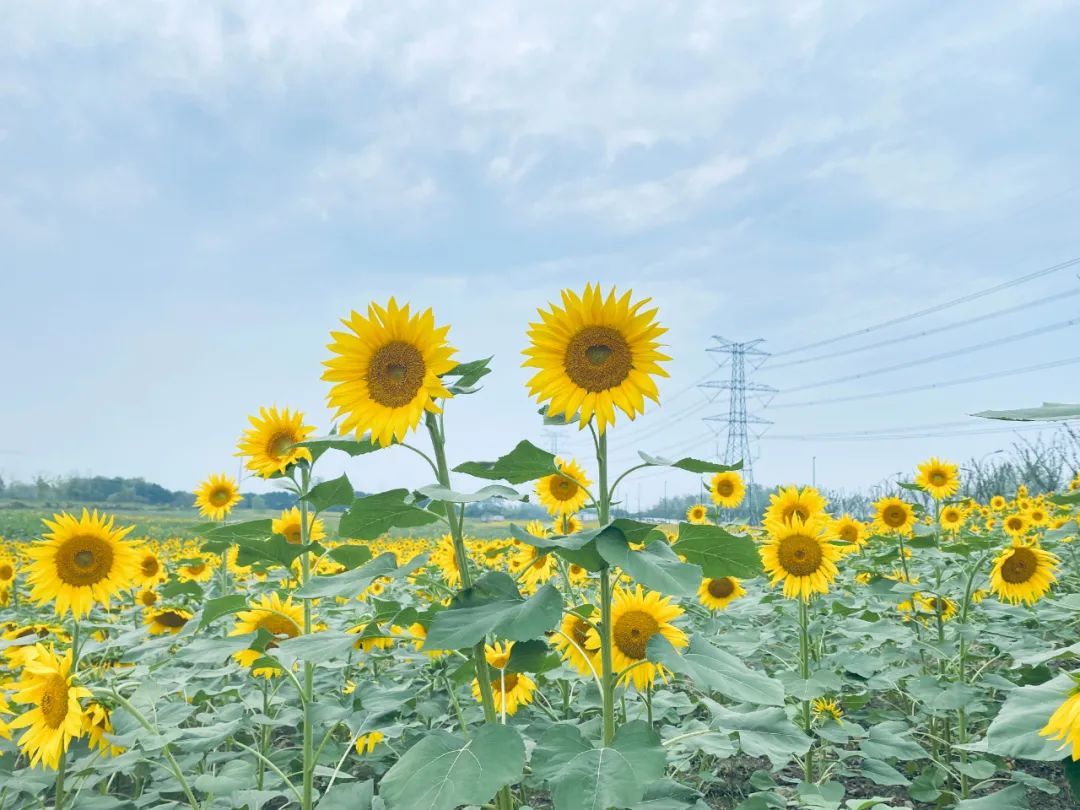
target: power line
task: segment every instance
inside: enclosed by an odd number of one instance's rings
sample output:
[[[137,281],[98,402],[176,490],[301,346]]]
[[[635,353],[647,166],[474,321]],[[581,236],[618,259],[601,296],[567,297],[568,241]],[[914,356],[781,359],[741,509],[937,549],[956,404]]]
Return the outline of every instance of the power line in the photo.
[[[769,365],[767,369],[776,370],[792,366],[864,352],[885,347],[910,340],[926,337],[968,326],[972,324],[989,320],[994,318],[1017,313],[1033,307],[1060,301],[1064,299],[1080,295],[1080,288],[1062,292],[1015,306],[1002,309],[949,324],[853,348],[826,353],[798,360],[791,360],[775,365]]]
[[[1080,318],[1074,318],[1026,331],[994,339],[989,341],[920,358],[855,374],[809,383],[791,388],[785,388],[780,395],[852,381],[942,360],[1000,345],[1080,324]]]
[[[807,344],[788,350],[774,353],[774,357],[784,356],[822,346],[829,345],[846,339],[863,335],[904,322],[942,311],[951,307],[970,302],[1080,264],[1080,256],[1061,263],[1044,268],[1006,282],[901,316],[896,317],[873,325]]]
[[[1040,364],[941,382],[883,391],[822,399],[779,404],[771,407],[775,409],[793,408],[877,398],[954,386],[1065,366],[1080,363],[1080,356]]]
[[[928,438],[956,437],[1002,433],[1026,432],[1059,428],[1068,422],[1056,422],[1058,423],[1034,424],[1001,428],[980,428],[969,430],[957,430],[933,432],[886,433],[874,435],[864,435],[814,434],[771,434],[761,438],[771,441],[855,442],[898,440],[908,440]]]

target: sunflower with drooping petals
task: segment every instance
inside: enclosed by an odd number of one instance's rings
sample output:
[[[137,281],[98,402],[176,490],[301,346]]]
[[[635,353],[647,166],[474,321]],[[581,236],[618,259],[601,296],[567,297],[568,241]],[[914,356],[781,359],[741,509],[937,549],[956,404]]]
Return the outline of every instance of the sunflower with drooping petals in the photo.
[[[303,461],[312,462],[312,456],[309,448],[296,446],[310,437],[315,428],[304,423],[304,414],[300,411],[293,411],[288,408],[262,407],[258,416],[248,416],[250,427],[243,434],[239,442],[237,455],[245,458],[245,467],[261,477],[266,478],[285,473],[291,465]]]
[[[61,753],[66,751],[71,741],[83,735],[83,711],[79,700],[92,696],[88,689],[75,685],[73,678],[71,650],[62,655],[38,643],[26,657],[21,677],[13,686],[12,702],[30,707],[9,724],[12,730],[25,729],[17,743],[30,760],[31,768],[41,764],[47,768],[58,769]]]
[[[746,594],[739,579],[734,577],[721,577],[717,578],[704,578],[697,592],[699,599],[703,605],[713,611],[726,609],[730,603]]]
[[[377,745],[385,739],[385,735],[381,732],[376,730],[362,734],[356,739],[355,746],[355,750],[358,755],[364,755],[371,754]]]
[[[237,503],[243,499],[235,479],[225,474],[212,474],[195,489],[195,504],[201,515],[215,521],[223,520]]]
[[[657,309],[645,309],[651,298],[631,303],[632,290],[617,298],[613,287],[605,298],[599,285],[588,284],[581,296],[569,289],[562,291],[562,306],[552,304],[549,310],[539,310],[540,322],[531,323],[528,333],[530,345],[523,353],[527,357],[522,366],[539,369],[527,384],[531,395],[546,405],[548,416],[562,416],[567,422],[577,418],[582,429],[595,417],[598,433],[603,435],[609,425],[614,425],[616,407],[632,420],[645,412],[645,399],[660,402],[655,377],[669,376],[660,364],[671,359],[659,351],[658,338],[667,331],[655,321]]]
[[[490,676],[495,708],[499,714],[514,715],[520,706],[533,702],[536,683],[526,674],[506,671],[513,646],[513,642],[505,644],[496,643],[485,646],[485,659],[492,671]],[[478,702],[482,702],[479,680],[474,678],[472,684],[473,695]]]
[[[843,716],[843,712],[839,704],[836,700],[823,697],[812,699],[811,707],[814,714],[818,719],[825,720],[830,720],[837,723],[841,722]]]
[[[718,472],[712,476],[709,485],[710,495],[714,504],[722,508],[736,508],[741,504],[745,496],[745,485],[740,474],[734,470]]]
[[[827,594],[831,583],[838,575],[837,561],[842,555],[841,547],[828,541],[828,527],[827,518],[817,515],[805,521],[796,515],[782,524],[773,523],[769,529],[769,541],[759,549],[765,572],[771,576],[771,585],[783,582],[783,593],[786,598],[809,600],[813,593]]]
[[[580,674],[586,676],[596,674],[600,668],[594,661],[595,653],[590,651],[587,645],[589,631],[593,625],[576,613],[568,611],[562,619],[559,630],[552,636],[552,644],[558,650],[563,661]]]
[[[331,333],[333,342],[327,345],[333,356],[324,362],[323,381],[334,383],[327,398],[343,433],[370,434],[372,441],[383,446],[402,440],[418,426],[425,413],[441,413],[437,400],[453,396],[440,377],[458,365],[453,357],[456,351],[446,342],[449,326],[436,326],[432,309],[412,315],[409,305],[399,306],[393,297],[384,308],[373,302],[369,304],[366,317],[354,311],[342,321],[348,331]]]
[[[805,521],[824,514],[827,503],[825,499],[814,487],[806,486],[801,489],[797,486],[781,487],[770,496],[770,501],[765,513],[763,522],[767,529],[771,526],[782,527],[784,523],[795,517]]]
[[[83,732],[88,738],[88,744],[91,750],[97,749],[104,757],[117,757],[125,751],[124,747],[116,745],[107,738],[114,733],[109,709],[94,699],[86,707],[83,714]]]
[[[287,542],[291,544],[300,544],[302,540],[302,528],[303,520],[301,510],[294,506],[290,509],[284,510],[272,522],[272,533],[284,536]],[[324,521],[309,513],[308,518],[308,542],[316,542],[326,537]]]
[[[273,637],[268,643],[266,649],[273,649],[280,640],[298,637],[302,631],[304,614],[302,604],[294,604],[291,594],[283,601],[277,592],[257,598],[249,610],[237,612],[236,623],[228,635],[233,636],[246,635],[265,630]],[[234,654],[234,658],[240,666],[250,668],[254,662],[264,656],[264,652],[248,648]],[[277,667],[260,667],[252,670],[252,674],[257,677],[270,678],[279,673]]]
[[[1072,673],[1074,684],[1067,694],[1065,700],[1053,713],[1045,726],[1040,730],[1039,734],[1052,740],[1059,740],[1063,741],[1058,751],[1071,746],[1070,756],[1073,761],[1080,761],[1080,674]]]
[[[193,554],[180,562],[176,570],[180,580],[186,582],[207,582],[211,580],[214,574],[213,564],[216,560],[209,555],[201,554]]]
[[[178,634],[192,618],[193,614],[186,610],[179,608],[149,609],[144,617],[144,623],[148,628],[148,632],[152,635]]]
[[[875,510],[873,524],[875,533],[886,535],[893,534],[905,536],[910,536],[916,523],[916,518],[914,510],[911,504],[895,496],[886,496],[873,504]]]
[[[29,597],[40,604],[54,601],[56,613],[62,615],[70,610],[76,621],[86,615],[97,602],[108,607],[111,599],[132,586],[136,573],[137,551],[124,539],[134,527],[116,528],[114,518],[84,509],[80,519],[64,512],[42,522],[52,531],[43,535],[43,539],[25,552],[31,563],[27,580],[32,587]]]
[[[685,648],[689,643],[686,633],[671,622],[683,614],[683,609],[672,603],[671,597],[665,597],[653,591],[646,591],[639,585],[632,590],[617,588],[614,594],[611,611],[612,662],[615,672],[622,672],[620,683],[633,684],[638,691],[643,691],[659,677],[665,681],[669,672],[664,667],[648,660],[646,656],[647,644],[654,635],[659,634],[677,648]],[[600,654],[600,637],[596,629],[590,628],[587,648]]]
[[[543,477],[536,482],[535,490],[542,505],[554,516],[577,512],[585,505],[588,496],[586,489],[591,483],[582,467],[574,460],[565,461],[557,458],[556,463],[559,473]]]
[[[918,465],[915,483],[919,488],[931,495],[933,499],[940,500],[951,497],[958,491],[960,484],[958,466],[954,464],[933,457]]]
[[[1015,539],[1011,547],[1006,549],[996,558],[991,571],[990,580],[991,589],[1001,600],[1015,604],[1021,602],[1032,605],[1046,594],[1057,579],[1057,573],[1060,561],[1056,556],[1034,544]]]

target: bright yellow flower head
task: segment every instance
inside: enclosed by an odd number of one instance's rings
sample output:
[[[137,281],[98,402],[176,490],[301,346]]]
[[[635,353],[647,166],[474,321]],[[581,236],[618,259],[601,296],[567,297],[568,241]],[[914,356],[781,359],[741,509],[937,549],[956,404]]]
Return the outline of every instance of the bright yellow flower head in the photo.
[[[1026,544],[1015,538],[1012,546],[1001,553],[995,560],[990,577],[991,590],[1003,601],[1014,603],[1024,602],[1031,605],[1047,593],[1057,578],[1056,574],[1060,562],[1057,557],[1033,544]]]
[[[178,634],[193,616],[191,612],[180,608],[148,609],[144,618],[144,624],[148,627],[150,635]]]
[[[303,460],[310,463],[312,459],[310,451],[305,447],[295,446],[310,437],[315,428],[304,423],[304,413],[286,408],[280,410],[274,407],[260,409],[260,416],[249,416],[251,427],[244,432],[238,444],[238,455],[246,458],[245,467],[263,478],[285,473],[289,466]]]
[[[739,473],[735,471],[723,471],[715,474],[710,481],[710,492],[713,503],[721,508],[737,508],[742,502],[745,495],[745,485]]]
[[[583,676],[594,675],[600,671],[600,666],[593,652],[588,649],[588,638],[591,627],[590,623],[575,613],[567,612],[563,618],[559,630],[552,638],[552,643],[560,653],[564,662]]]
[[[951,504],[943,507],[940,511],[939,520],[942,528],[948,532],[953,533],[957,533],[962,527],[965,521],[965,515],[963,510],[958,506]]]
[[[282,511],[278,517],[272,521],[272,533],[284,536],[287,542],[291,544],[300,544],[302,540],[302,515],[300,510],[295,506],[290,509]],[[309,513],[308,522],[309,542],[316,542],[326,537],[324,522]]]
[[[718,578],[704,578],[697,592],[699,599],[703,605],[711,610],[725,610],[730,603],[746,594],[746,590],[742,586],[740,580],[734,577],[722,577]]]
[[[1080,680],[1070,691],[1065,700],[1055,711],[1043,729],[1039,732],[1041,736],[1048,737],[1053,740],[1064,740],[1059,750],[1071,746],[1071,757],[1073,761],[1080,760]]]
[[[866,543],[866,525],[849,514],[845,514],[833,521],[831,532],[836,538],[846,544],[849,551],[856,551]]]
[[[948,498],[957,492],[960,484],[958,466],[934,457],[918,465],[915,484],[938,500]]]
[[[658,402],[659,396],[654,377],[669,375],[659,364],[671,359],[659,351],[658,338],[667,331],[654,320],[656,309],[643,309],[651,299],[631,303],[632,290],[617,298],[613,287],[605,299],[599,285],[588,284],[582,296],[570,290],[562,290],[562,307],[552,304],[549,310],[539,310],[541,322],[529,324],[530,347],[526,349],[524,366],[539,369],[528,383],[529,393],[547,405],[548,413],[569,420],[578,417],[582,429],[595,415],[599,434],[615,423],[615,407],[632,419],[645,411],[645,398]]]
[[[491,669],[490,676],[496,712],[501,714],[514,715],[520,706],[533,702],[536,685],[531,678],[523,673],[507,672],[506,668],[511,654],[513,643],[501,644],[485,645],[485,655],[487,663]],[[481,702],[481,692],[478,679],[472,681],[472,690],[476,701]]]
[[[827,540],[828,519],[818,514],[806,521],[796,516],[782,524],[773,523],[769,528],[770,540],[759,549],[765,572],[772,577],[771,584],[784,583],[784,597],[808,600],[815,593],[826,594],[831,583],[838,575],[836,561],[843,555],[840,547]]]
[[[881,499],[875,502],[874,530],[879,534],[898,534],[906,536],[911,534],[916,522],[914,511],[911,505],[899,498],[890,496]]]
[[[536,482],[535,489],[540,502],[551,514],[556,516],[579,511],[585,504],[587,497],[586,489],[591,483],[582,467],[574,460],[555,459],[560,473],[541,478]]]
[[[702,504],[693,504],[687,511],[686,515],[687,519],[691,524],[700,525],[708,523],[708,508]]]
[[[201,515],[215,521],[222,520],[227,516],[234,506],[242,500],[238,485],[232,477],[223,474],[212,474],[198,486],[195,492],[195,505],[199,510]]]
[[[79,700],[91,696],[88,690],[73,683],[71,650],[62,656],[38,643],[27,657],[21,677],[14,685],[13,701],[30,707],[10,723],[10,729],[26,729],[17,741],[24,754],[30,757],[31,766],[36,767],[40,762],[45,768],[58,769],[61,754],[67,750],[71,740],[83,735],[83,712]]]
[[[643,691],[659,677],[666,680],[667,669],[648,660],[646,656],[647,644],[652,637],[659,633],[678,649],[689,644],[686,633],[671,623],[685,612],[671,601],[671,597],[664,597],[655,592],[644,590],[639,584],[634,590],[616,589],[612,604],[612,662],[616,672],[627,670],[620,680],[623,683],[632,683],[638,691]],[[600,651],[600,637],[595,629],[589,629],[587,648],[592,651]]]
[[[773,526],[779,530],[790,520],[796,517],[805,522],[824,514],[827,502],[814,487],[807,486],[800,489],[794,486],[780,488],[770,496],[770,501],[764,516],[764,525],[768,531]]]
[[[262,629],[267,631],[273,638],[267,645],[268,650],[276,646],[278,641],[300,635],[303,627],[303,607],[299,604],[294,604],[291,594],[284,600],[276,593],[257,598],[249,610],[239,612],[236,616],[236,622],[229,636],[248,635]],[[254,662],[264,655],[257,650],[249,649],[234,654],[235,659],[241,667],[251,667]],[[270,678],[279,672],[275,667],[260,667],[253,670],[252,674],[258,677]]]

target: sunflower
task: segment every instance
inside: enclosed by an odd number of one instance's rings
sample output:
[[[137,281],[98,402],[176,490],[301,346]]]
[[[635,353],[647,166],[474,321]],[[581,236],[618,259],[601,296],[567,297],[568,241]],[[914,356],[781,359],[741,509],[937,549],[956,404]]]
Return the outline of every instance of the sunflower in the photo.
[[[16,562],[11,558],[5,555],[0,557],[0,588],[8,588],[14,581],[17,571]]]
[[[1073,674],[1074,685],[1068,693],[1066,699],[1054,712],[1045,726],[1038,733],[1053,740],[1064,740],[1058,750],[1071,746],[1071,757],[1073,761],[1080,760],[1080,676]]]
[[[701,603],[711,610],[723,610],[733,601],[745,595],[746,591],[741,585],[740,580],[734,577],[721,577],[719,578],[704,578],[698,590],[698,596]]]
[[[552,641],[565,663],[582,675],[596,674],[598,667],[594,662],[595,654],[587,649],[588,635],[591,625],[588,621],[577,614],[572,612],[567,612],[563,617],[559,630],[554,634]]]
[[[519,707],[532,703],[536,686],[535,682],[523,673],[506,672],[506,667],[509,661],[513,643],[502,644],[496,643],[492,645],[485,645],[485,655],[488,666],[495,670],[490,674],[496,712],[506,715],[514,715]],[[475,700],[481,702],[481,694],[479,681],[475,678],[472,683],[472,689]]]
[[[539,586],[553,577],[558,571],[558,566],[554,555],[536,547],[526,546],[515,561],[514,570],[521,572],[517,579],[524,585],[523,591],[530,593],[534,592]]]
[[[825,720],[827,719],[837,723],[841,722],[843,712],[836,700],[820,697],[814,699],[811,703],[811,707],[814,714],[820,719]]]
[[[5,648],[2,654],[9,663],[11,669],[21,668],[25,663],[26,658],[34,653],[36,643],[48,640],[52,642],[69,643],[71,638],[62,626],[41,624],[22,626],[12,624],[2,635],[2,640],[8,642],[34,638],[33,642],[27,641],[23,644],[13,644]]]
[[[955,617],[957,613],[957,605],[955,601],[947,597],[936,596],[928,593],[916,593],[915,597],[920,613],[936,616],[940,610],[942,621],[948,621]]]
[[[282,511],[278,517],[272,521],[272,533],[284,536],[287,542],[291,544],[300,544],[302,540],[302,515],[300,510],[295,506],[290,509]],[[322,520],[308,514],[308,542],[314,542],[326,538],[325,526]]]
[[[145,608],[153,607],[157,602],[159,598],[157,593],[153,589],[145,588],[140,590],[136,596],[136,600],[138,604]]]
[[[573,460],[565,461],[556,458],[556,465],[560,472],[540,479],[536,482],[535,489],[542,504],[553,516],[580,511],[587,498],[586,488],[591,484],[583,469]]]
[[[897,534],[908,536],[912,533],[916,520],[913,508],[910,504],[897,497],[889,496],[881,499],[874,503],[875,512],[873,526],[876,533],[881,534]]]
[[[1001,511],[1005,509],[1007,505],[1006,499],[1000,495],[995,495],[990,499],[989,504],[990,508],[995,511]]]
[[[215,521],[223,520],[242,498],[236,481],[227,474],[212,474],[195,489],[195,504],[201,515]]]
[[[55,600],[56,613],[63,616],[69,609],[76,620],[86,615],[97,601],[107,606],[112,598],[132,585],[136,569],[136,551],[123,539],[134,527],[116,528],[114,519],[94,511],[91,516],[84,508],[80,520],[67,513],[55,514],[52,521],[43,521],[51,531],[44,535],[44,540],[25,552],[32,561],[28,581],[32,586],[30,597],[40,604]]]
[[[412,644],[417,651],[423,650],[427,656],[433,659],[441,657],[447,653],[443,650],[425,650],[424,645],[427,635],[427,628],[418,622],[410,625],[407,629],[408,633],[413,638]]]
[[[713,504],[723,508],[737,508],[742,502],[745,495],[745,485],[739,473],[735,471],[723,471],[717,473],[712,477],[709,487]]]
[[[139,554],[137,560],[138,565],[135,576],[136,581],[144,586],[151,587],[163,581],[166,577],[165,569],[157,553],[149,549],[143,549]]]
[[[79,700],[92,696],[88,689],[74,685],[72,677],[72,654],[70,650],[61,657],[52,649],[39,644],[26,657],[21,679],[13,685],[12,701],[32,707],[10,722],[10,729],[26,728],[17,742],[24,753],[30,757],[31,768],[39,763],[54,770],[58,768],[61,754],[66,751],[71,740],[83,735],[83,712]]]
[[[541,321],[532,323],[528,332],[530,343],[523,366],[539,369],[527,384],[531,395],[547,405],[547,414],[572,420],[576,414],[582,429],[596,415],[598,433],[602,435],[609,424],[614,426],[616,406],[632,420],[645,411],[645,399],[660,402],[654,376],[669,376],[660,363],[671,359],[659,351],[657,339],[667,331],[654,320],[657,309],[643,309],[651,299],[631,303],[632,290],[617,299],[614,288],[604,297],[599,285],[588,284],[582,296],[568,289],[562,292],[562,306],[551,304],[549,310],[538,310]]]
[[[833,521],[831,532],[848,547],[844,551],[851,552],[856,551],[864,546],[866,542],[866,525],[849,514],[845,514]]]
[[[1070,481],[1068,485],[1068,491],[1072,492],[1080,490],[1080,472],[1077,472],[1074,476]]]
[[[1035,527],[1045,526],[1049,523],[1050,518],[1046,510],[1040,506],[1036,505],[1029,508],[1026,515],[1030,524]]]
[[[3,692],[0,692],[0,739],[11,740],[11,734],[10,727],[4,718],[12,713],[11,709]]]
[[[144,621],[148,628],[151,635],[178,634],[192,617],[192,613],[186,610],[178,608],[167,608],[147,611]]]
[[[1014,539],[1022,537],[1027,531],[1029,527],[1028,521],[1026,516],[1020,513],[1013,513],[1006,517],[1002,523],[1002,527],[1005,533]]]
[[[109,710],[104,706],[96,701],[91,701],[87,706],[83,715],[83,733],[89,738],[88,743],[91,750],[98,749],[104,757],[115,757],[124,752],[125,748],[113,744],[108,738],[114,731]]]
[[[957,465],[932,457],[931,459],[918,465],[915,484],[928,493],[935,499],[940,500],[952,496],[959,488],[959,475]]]
[[[285,473],[289,466],[302,460],[311,463],[313,457],[307,448],[295,446],[308,438],[314,431],[314,427],[305,425],[303,413],[285,408],[280,410],[276,407],[262,407],[258,416],[248,416],[251,427],[244,432],[238,444],[238,456],[246,457],[245,467],[265,479]]]
[[[1012,546],[1001,553],[994,562],[990,577],[991,589],[1001,600],[1015,604],[1023,601],[1030,606],[1047,593],[1054,582],[1060,561],[1057,557],[1033,544],[1024,543],[1015,538]]]
[[[555,518],[553,528],[554,533],[560,535],[567,536],[575,534],[581,531],[583,527],[582,521],[576,515],[569,513],[564,513]]]
[[[951,533],[958,533],[965,521],[965,515],[963,510],[959,507],[955,505],[947,505],[941,509],[939,516],[939,521],[942,528]]]
[[[411,316],[409,304],[401,308],[392,297],[385,308],[371,302],[366,317],[354,311],[342,322],[349,331],[330,333],[333,341],[328,347],[334,356],[324,362],[323,380],[334,383],[328,397],[330,407],[336,409],[335,418],[341,417],[340,429],[343,433],[370,434],[373,441],[383,446],[402,440],[418,425],[425,412],[440,413],[436,399],[452,396],[440,377],[456,366],[453,356],[456,351],[446,341],[449,326],[436,327],[432,309]]]
[[[761,547],[760,552],[765,572],[772,576],[771,584],[784,583],[784,597],[808,600],[813,593],[827,594],[830,583],[839,575],[836,563],[842,553],[839,547],[826,540],[826,523],[824,518],[817,516],[804,520],[796,516],[781,525],[774,524],[770,529],[770,538],[767,544]]]
[[[283,601],[277,593],[262,596],[253,603],[251,609],[239,612],[236,617],[236,623],[228,635],[235,636],[251,634],[264,629],[273,637],[267,645],[266,650],[277,646],[278,640],[300,636],[303,623],[303,607],[299,604],[294,604],[291,594]],[[234,654],[234,658],[240,666],[251,667],[255,661],[264,656],[264,652],[252,649],[247,649]],[[259,667],[252,671],[252,675],[269,678],[277,674],[278,670],[274,667]]]
[[[359,755],[371,754],[378,743],[382,742],[385,738],[383,733],[376,730],[361,735],[356,739],[355,746],[356,753]]]
[[[693,504],[687,511],[686,516],[688,521],[692,524],[699,525],[708,523],[708,508],[702,504]]]
[[[688,646],[686,633],[670,622],[683,614],[683,609],[671,603],[671,599],[651,591],[645,592],[639,584],[633,591],[619,588],[615,592],[612,603],[612,662],[616,672],[621,672],[620,683],[631,683],[640,691],[644,691],[658,676],[666,680],[668,671],[663,667],[646,659],[648,640],[658,633],[668,640],[674,647],[681,648]],[[600,650],[600,638],[596,629],[591,628],[588,633],[588,650]]]
[[[796,485],[780,488],[770,496],[770,501],[764,516],[764,523],[766,527],[773,525],[780,527],[794,517],[807,521],[825,512],[826,501],[815,488],[807,486],[800,490]]]
[[[197,555],[184,560],[178,567],[177,571],[180,580],[186,582],[206,582],[213,578],[214,570],[209,558],[205,555]]]

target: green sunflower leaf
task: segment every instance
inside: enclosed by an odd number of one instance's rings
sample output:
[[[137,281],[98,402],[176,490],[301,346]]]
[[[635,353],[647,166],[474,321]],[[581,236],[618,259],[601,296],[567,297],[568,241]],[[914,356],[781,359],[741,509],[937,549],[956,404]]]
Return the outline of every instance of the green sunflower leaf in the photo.
[[[1039,735],[1055,711],[1065,700],[1075,683],[1069,674],[1061,674],[1051,680],[1041,684],[1021,687],[1010,692],[1003,706],[989,726],[986,736],[986,750],[993,754],[1014,758],[1042,761],[1054,761],[1062,758],[1061,743]]]
[[[449,810],[468,805],[481,805],[489,802],[502,785],[516,783],[521,777],[525,763],[525,746],[515,727],[498,724],[488,724],[479,727],[468,741],[443,731],[431,732],[413,746],[384,775],[379,786],[379,794],[389,810]]]
[[[515,538],[538,549],[551,551],[573,564],[579,565],[590,571],[598,571],[608,565],[597,551],[595,539],[603,529],[591,529],[571,535],[551,535],[542,538],[529,532],[515,524],[511,524],[510,531]]]
[[[782,683],[760,672],[747,667],[739,657],[713,646],[696,634],[691,637],[689,647],[681,653],[662,635],[656,634],[648,641],[647,656],[649,660],[662,664],[669,670],[687,677],[697,685],[740,702],[779,707],[784,706],[785,692]]]
[[[1052,403],[1045,403],[1040,407],[1021,409],[977,412],[972,416],[989,419],[1015,421],[1054,421],[1076,419],[1080,419],[1080,404]]]
[[[352,457],[368,454],[383,449],[381,445],[375,443],[367,436],[357,439],[339,435],[330,435],[330,436],[314,438],[301,442],[298,446],[307,447],[315,458],[331,449],[341,451]]]
[[[350,504],[356,499],[356,493],[347,475],[343,474],[338,478],[322,482],[314,486],[304,499],[310,503],[318,513],[334,506],[342,506]]]
[[[527,496],[523,495],[510,487],[502,485],[488,485],[473,493],[461,493],[439,485],[431,485],[419,488],[418,493],[431,500],[458,504],[475,503],[497,498],[515,501],[527,500]]]
[[[678,540],[671,546],[674,552],[683,556],[690,562],[700,566],[705,577],[711,578],[730,577],[748,578],[758,575],[763,571],[758,547],[750,537],[734,535],[717,526],[680,523]]]
[[[678,469],[698,474],[737,471],[743,469],[743,462],[739,461],[732,465],[726,465],[687,457],[677,460],[668,459],[658,456],[654,456],[639,450],[638,454],[647,465],[667,467]]]
[[[270,538],[273,532],[271,519],[261,519],[245,522],[221,525],[205,532],[204,543],[206,550],[219,552],[238,541],[247,539],[262,540]]]
[[[402,488],[371,495],[354,500],[350,508],[342,515],[339,525],[340,536],[364,540],[374,540],[393,528],[413,528],[431,524],[439,520],[439,515],[415,505],[413,495],[406,489]]]
[[[453,471],[488,480],[504,480],[511,484],[523,484],[552,474],[557,471],[554,455],[537,447],[528,441],[522,441],[512,451],[493,462],[473,461],[465,462],[455,467]]]
[[[235,594],[208,600],[203,607],[198,625],[199,630],[204,628],[222,616],[238,612],[247,608],[247,598],[242,594]]]
[[[343,597],[351,598],[360,594],[376,579],[384,576],[398,578],[405,576],[425,564],[427,560],[426,555],[422,555],[399,567],[395,555],[390,552],[385,552],[369,562],[344,573],[328,576],[314,576],[306,584],[294,593],[301,598]]]
[[[637,582],[652,590],[668,595],[687,596],[695,594],[702,580],[702,568],[695,564],[683,563],[666,542],[654,542],[639,550],[632,550],[625,535],[613,525],[602,532],[596,539],[597,550],[605,561],[620,568]]]
[[[373,554],[370,546],[362,544],[346,544],[331,549],[328,553],[329,557],[342,565],[347,569],[351,570],[367,562],[372,559]]]
[[[478,388],[479,381],[491,371],[489,364],[493,356],[482,359],[459,364],[441,376],[445,377],[454,377],[458,379],[448,387],[452,394],[457,395],[474,393]]]

